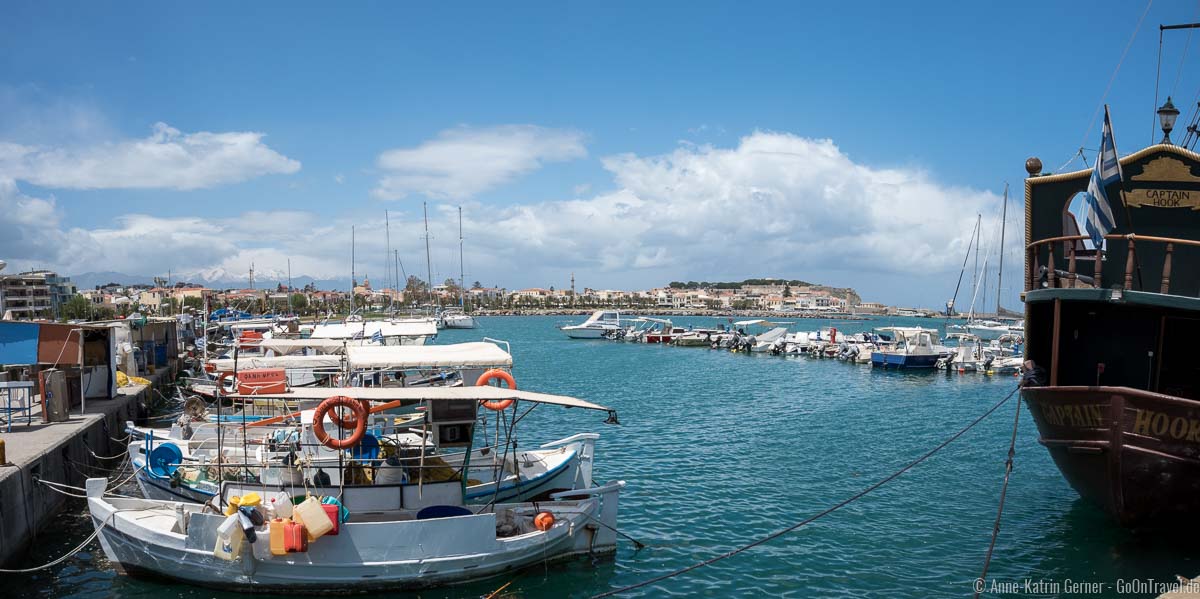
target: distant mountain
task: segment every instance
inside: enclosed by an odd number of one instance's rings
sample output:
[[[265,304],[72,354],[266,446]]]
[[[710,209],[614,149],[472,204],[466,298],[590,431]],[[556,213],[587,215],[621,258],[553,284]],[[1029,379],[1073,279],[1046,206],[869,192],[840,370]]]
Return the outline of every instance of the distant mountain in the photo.
[[[186,273],[171,273],[171,284],[182,282],[192,283],[215,289],[244,288],[249,287],[249,273],[230,273],[220,268],[212,268]],[[112,271],[103,271],[71,275],[72,282],[81,290],[90,289],[110,283],[116,283],[122,285],[154,285],[154,276],[134,275]],[[327,290],[347,290],[351,287],[349,279],[318,279],[305,275],[292,275],[292,286],[299,288],[311,283],[318,289]],[[255,271],[255,288],[272,288],[280,284],[287,284],[287,274],[269,270]]]

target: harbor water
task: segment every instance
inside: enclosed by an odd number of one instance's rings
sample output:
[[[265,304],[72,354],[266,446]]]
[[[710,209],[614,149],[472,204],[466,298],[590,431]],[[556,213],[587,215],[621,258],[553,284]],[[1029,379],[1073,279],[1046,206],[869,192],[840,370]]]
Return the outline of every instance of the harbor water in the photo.
[[[560,317],[481,317],[479,329],[441,331],[437,344],[492,338],[510,341],[520,388],[571,395],[617,409],[621,425],[604,425],[604,414],[545,406],[535,409],[516,431],[524,449],[578,432],[599,431],[595,479],[628,481],[620,500],[620,529],[648,546],[639,551],[623,540],[615,557],[554,563],[468,585],[395,595],[407,597],[479,597],[511,582],[498,597],[586,597],[679,569],[733,549],[820,512],[885,477],[954,434],[1013,390],[1016,377],[936,372],[873,371],[869,365],[692,348],[569,339],[555,328],[571,319]],[[936,455],[870,495],[802,529],[722,561],[627,594],[636,597],[959,597],[971,595],[991,536],[1017,402],[1016,395],[1001,409]],[[1175,574],[1200,574],[1184,535],[1130,532],[1113,526],[1099,510],[1077,498],[1040,445],[1030,416],[1022,407],[1015,462],[1000,533],[985,588],[1016,583],[1022,596],[1058,596],[1052,587],[1026,587],[1024,582],[1106,582],[1102,596],[1154,596],[1116,581],[1172,581]],[[96,546],[46,573],[6,578],[17,597],[238,597],[232,593],[118,575]],[[92,532],[82,501],[75,501],[54,530],[41,534],[29,566],[56,558]],[[937,320],[889,318],[874,321],[834,323],[841,331],[853,332],[884,325],[938,325]],[[803,319],[791,330],[813,330],[830,322]],[[680,324],[712,325],[713,319],[675,318]]]

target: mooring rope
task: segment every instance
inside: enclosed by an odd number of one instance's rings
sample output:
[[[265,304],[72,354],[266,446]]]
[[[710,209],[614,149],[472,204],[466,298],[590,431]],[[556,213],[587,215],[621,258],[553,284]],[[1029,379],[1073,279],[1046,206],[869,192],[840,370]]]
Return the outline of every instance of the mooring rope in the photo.
[[[986,577],[1000,528],[1001,517],[1003,512],[1007,490],[1013,466],[1021,405],[1021,399],[1018,395],[1011,439],[1006,462],[1004,475],[997,512],[990,542],[981,574],[976,580],[974,597],[978,599],[984,587],[982,583]]]
[[[597,599],[616,595],[657,583],[728,558],[768,542],[800,528],[840,509],[880,488],[934,455],[973,428],[1004,405],[1021,387],[1016,387],[1001,400],[966,426],[935,447],[913,461],[867,488],[823,511],[800,522],[732,550],[671,572],[620,588],[593,595],[591,599]]]
[[[99,536],[103,529],[108,525],[110,520],[115,520],[115,513],[133,511],[142,511],[150,509],[156,509],[157,506],[149,508],[140,508],[117,510],[107,519],[101,522],[100,526],[82,542],[62,556],[57,559],[45,564],[31,568],[21,569],[0,569],[0,573],[7,574],[20,574],[36,572],[53,567],[67,560],[80,552]]]

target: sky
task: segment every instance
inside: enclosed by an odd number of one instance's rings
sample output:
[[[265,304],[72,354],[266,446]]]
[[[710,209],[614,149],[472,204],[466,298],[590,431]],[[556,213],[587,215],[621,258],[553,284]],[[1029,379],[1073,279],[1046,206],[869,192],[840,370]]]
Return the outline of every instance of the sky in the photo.
[[[304,3],[16,2],[0,3],[0,255],[12,271],[36,267],[72,274],[103,271],[197,279],[244,277],[253,263],[260,282],[293,275],[332,279],[368,276],[377,288],[392,277],[397,253],[405,274],[426,275],[423,207],[428,206],[433,279],[459,277],[457,209],[461,206],[465,281],[510,288],[568,286],[574,273],[577,288],[640,289],[680,280],[728,280],[772,276],[856,288],[866,301],[939,308],[953,294],[977,215],[984,217],[982,244],[992,298],[1004,186],[1010,185],[1001,295],[1007,308],[1019,306],[1024,161],[1032,155],[1056,172],[1083,146],[1090,164],[1099,141],[1098,107],[1109,103],[1121,154],[1158,140],[1155,119],[1159,24],[1200,22],[1199,2],[757,2]],[[1157,103],[1171,95],[1187,120],[1200,94],[1200,35],[1175,30],[1164,35]],[[956,305],[970,302],[970,271]]]

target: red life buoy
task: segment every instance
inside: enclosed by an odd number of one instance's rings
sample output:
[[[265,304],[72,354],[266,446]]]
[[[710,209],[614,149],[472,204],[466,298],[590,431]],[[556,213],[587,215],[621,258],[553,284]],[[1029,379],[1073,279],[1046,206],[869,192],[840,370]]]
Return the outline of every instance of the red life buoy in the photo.
[[[352,411],[344,416],[336,411],[330,411],[328,415],[329,419],[336,425],[342,428],[346,428],[351,429],[356,427],[358,422],[357,414]],[[370,414],[370,404],[369,400],[359,400],[362,405],[364,414]]]
[[[476,382],[476,386],[483,386],[487,385],[494,379],[500,379],[507,383],[509,389],[517,389],[514,377],[508,372],[498,369],[490,369],[482,374]],[[515,400],[511,399],[503,400],[491,400],[482,402],[483,407],[495,411],[501,411],[511,406]]]
[[[362,439],[366,431],[367,412],[363,403],[345,396],[333,396],[323,401],[314,411],[312,427],[315,438],[326,447],[337,450],[344,449],[356,446]],[[353,431],[349,437],[344,439],[336,439],[327,434],[324,428],[324,418],[334,407],[346,407],[354,414],[355,422]]]

